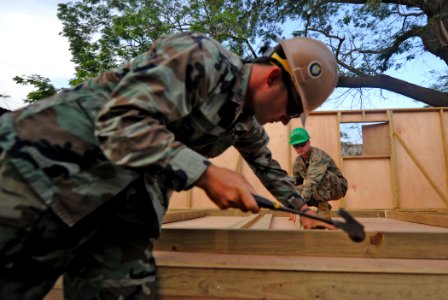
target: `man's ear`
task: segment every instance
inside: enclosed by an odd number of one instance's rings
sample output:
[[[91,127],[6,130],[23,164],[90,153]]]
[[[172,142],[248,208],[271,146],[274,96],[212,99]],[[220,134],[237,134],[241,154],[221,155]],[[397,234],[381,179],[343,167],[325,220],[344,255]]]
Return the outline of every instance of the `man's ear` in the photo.
[[[268,74],[267,78],[267,82],[269,86],[270,86],[277,83],[282,81],[282,73],[281,69],[277,67],[273,67]]]

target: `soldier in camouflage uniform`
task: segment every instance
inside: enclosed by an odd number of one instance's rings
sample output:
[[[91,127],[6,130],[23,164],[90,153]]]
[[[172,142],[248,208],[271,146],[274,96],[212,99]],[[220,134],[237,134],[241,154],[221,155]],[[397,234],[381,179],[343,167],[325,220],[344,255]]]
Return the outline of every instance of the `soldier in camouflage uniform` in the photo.
[[[279,201],[303,211],[310,210],[296,190],[292,180],[271,156],[263,123],[280,121],[285,124],[292,118],[313,110],[326,99],[336,86],[337,74],[335,58],[324,44],[307,38],[284,40],[258,63],[243,63],[239,57],[223,48],[219,43],[204,35],[193,33],[181,33],[159,38],[147,52],[120,67],[102,74],[58,95],[13,112],[4,114],[0,119],[0,299],[42,299],[59,276],[63,275],[65,299],[155,299],[155,263],[151,253],[152,241],[158,236],[172,190],[180,191],[196,186],[202,188],[220,209],[235,208],[256,213],[259,209],[251,194],[256,191],[239,173],[213,165],[208,159],[219,155],[232,145],[240,152],[262,182]],[[317,223],[313,219],[303,218],[308,228]]]
[[[318,208],[318,215],[329,218],[330,216],[331,206],[327,201],[334,200],[338,200],[346,195],[347,187],[347,181],[331,157],[324,151],[316,147],[312,147],[310,143],[310,137],[307,131],[303,128],[295,128],[290,135],[290,143],[294,148],[298,155],[295,160],[293,166],[293,177],[298,191],[307,201],[308,206],[314,206]]]

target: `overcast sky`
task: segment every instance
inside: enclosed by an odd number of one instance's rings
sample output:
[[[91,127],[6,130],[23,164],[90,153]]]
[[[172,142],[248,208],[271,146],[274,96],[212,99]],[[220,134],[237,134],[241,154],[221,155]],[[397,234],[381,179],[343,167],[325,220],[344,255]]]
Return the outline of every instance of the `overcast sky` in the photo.
[[[70,62],[71,57],[67,39],[59,35],[62,30],[62,25],[56,15],[57,11],[57,4],[65,1],[59,0],[0,0],[0,38],[1,42],[0,53],[0,95],[10,95],[10,98],[0,98],[0,106],[5,108],[14,109],[24,105],[22,101],[33,88],[15,84],[12,78],[16,76],[38,74],[50,79],[52,83],[58,87],[67,87],[69,79],[73,77],[74,71],[74,65]]]
[[[62,30],[62,25],[56,15],[58,3],[69,2],[62,0],[0,0],[0,95],[9,95],[9,98],[0,98],[0,106],[10,109],[15,109],[24,105],[22,100],[33,88],[15,84],[12,78],[16,76],[38,74],[48,78],[57,87],[68,87],[68,80],[74,76],[74,65],[70,62],[71,57],[67,39],[59,35]],[[416,84],[426,84],[431,78],[429,70],[433,68],[446,71],[446,64],[441,60],[429,54],[426,54],[397,72],[388,72],[388,74]],[[388,99],[379,101],[373,100],[368,105],[373,108],[421,107],[425,104],[392,93],[382,92]],[[359,109],[359,107],[353,107],[349,101],[344,102],[344,106],[335,107],[334,102],[328,101],[320,109]],[[379,99],[379,93],[374,93],[372,99]]]

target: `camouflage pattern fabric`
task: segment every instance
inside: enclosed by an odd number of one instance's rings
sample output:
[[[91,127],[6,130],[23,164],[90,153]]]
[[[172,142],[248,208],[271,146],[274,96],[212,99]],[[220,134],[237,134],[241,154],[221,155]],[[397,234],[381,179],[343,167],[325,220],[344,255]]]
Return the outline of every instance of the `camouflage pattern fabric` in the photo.
[[[324,151],[316,147],[311,147],[309,161],[305,161],[301,156],[297,156],[293,165],[293,175],[297,183],[297,189],[305,199],[309,200],[308,204],[313,206],[317,205],[313,202],[337,200],[345,196],[347,189],[347,182],[340,170],[336,165],[333,159]]]
[[[151,252],[152,244],[150,239],[158,237],[158,228],[150,221],[155,219],[154,213],[145,190],[141,190],[142,182],[135,181],[122,193],[93,213],[71,227],[60,220],[27,185],[9,161],[2,159],[0,163],[0,175],[2,179],[2,187],[0,191],[0,198],[2,205],[0,212],[0,299],[42,299],[52,287],[59,276],[64,272],[64,287],[65,299],[156,299],[155,264]]]
[[[83,281],[89,278],[120,286],[124,274],[128,275],[137,263],[130,263],[131,267],[115,276],[110,270],[123,263],[120,257],[136,262],[135,255],[128,254],[127,249],[138,249],[143,258],[144,248],[149,248],[146,231],[159,230],[173,190],[185,190],[191,188],[210,163],[208,158],[217,156],[233,145],[240,152],[259,178],[278,200],[286,204],[289,198],[296,197],[298,205],[303,203],[290,177],[271,156],[268,145],[268,136],[252,115],[243,108],[251,65],[244,65],[239,57],[227,51],[217,42],[201,34],[181,33],[161,38],[147,51],[130,62],[50,98],[0,117],[0,150],[3,154],[2,164],[7,164],[9,170],[17,170],[11,178],[33,195],[31,204],[11,200],[10,195],[20,191],[13,187],[0,195],[0,210],[3,211],[1,251],[6,251],[7,245],[17,243],[27,235],[25,227],[37,233],[27,241],[28,249],[46,239],[42,232],[47,231],[53,240],[61,240],[62,246],[52,242],[40,251],[56,271],[51,273],[44,259],[40,271],[38,260],[28,266],[28,272],[43,274],[65,274],[67,291],[71,294],[84,285]],[[94,216],[100,210],[116,216],[119,210],[107,210],[110,204],[130,193],[136,182],[138,190],[145,190],[144,200],[149,203],[154,214],[139,222],[140,226],[150,223],[144,230],[133,229],[139,245],[126,245],[129,230],[127,223],[113,229],[123,231],[123,240],[118,236],[89,235],[97,230]],[[67,261],[81,259],[65,257],[66,253],[76,254],[77,244],[90,241],[107,253],[95,254],[96,248],[84,248],[93,256],[85,260],[91,265],[71,264],[67,268]],[[133,220],[131,206],[135,209],[134,214],[139,215],[141,210],[135,203],[138,197],[124,197],[130,207],[128,219]],[[16,213],[26,206],[26,218],[31,217],[20,230],[15,227],[16,222],[22,222],[23,216]],[[5,190],[4,184],[10,176],[10,172],[3,172],[0,177],[0,189]],[[141,268],[152,269],[150,250],[145,262],[140,264]],[[106,272],[109,256],[114,259],[114,267]],[[80,227],[79,223],[88,225],[89,230],[71,231]],[[75,288],[70,288],[71,283],[78,281]],[[15,256],[9,256],[14,267]]]

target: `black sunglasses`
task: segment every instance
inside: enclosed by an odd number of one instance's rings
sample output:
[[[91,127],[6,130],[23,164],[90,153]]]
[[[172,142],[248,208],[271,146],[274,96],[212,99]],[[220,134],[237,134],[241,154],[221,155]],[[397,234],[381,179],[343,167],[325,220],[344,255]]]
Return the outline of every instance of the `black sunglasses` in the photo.
[[[306,141],[304,142],[292,145],[294,148],[300,148],[306,145],[308,141]]]

